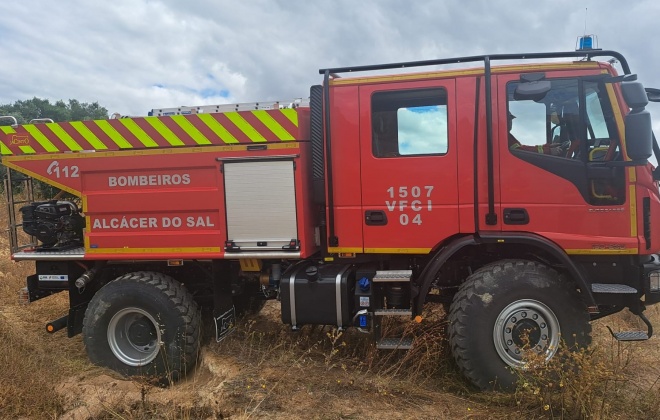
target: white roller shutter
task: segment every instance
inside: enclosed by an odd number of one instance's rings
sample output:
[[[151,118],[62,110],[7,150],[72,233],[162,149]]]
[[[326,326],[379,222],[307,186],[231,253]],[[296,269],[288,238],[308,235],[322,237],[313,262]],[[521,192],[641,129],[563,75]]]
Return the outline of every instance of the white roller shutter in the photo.
[[[257,161],[225,162],[223,168],[224,173],[228,239],[243,250],[280,250],[292,240],[298,238],[295,201],[294,164],[292,160],[279,160],[277,161]]]

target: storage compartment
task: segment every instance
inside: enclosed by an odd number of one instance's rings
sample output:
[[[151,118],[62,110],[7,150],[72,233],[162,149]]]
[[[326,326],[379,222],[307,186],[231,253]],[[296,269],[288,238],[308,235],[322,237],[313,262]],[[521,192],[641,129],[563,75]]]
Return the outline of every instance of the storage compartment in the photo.
[[[227,251],[296,250],[298,241],[294,173],[294,163],[292,159],[284,160],[268,160],[227,162],[223,164],[227,221]],[[291,246],[292,240],[295,245]]]
[[[281,287],[282,319],[284,323],[297,327],[307,324],[335,325],[339,327],[347,327],[352,325],[352,307],[355,282],[355,273],[352,265],[319,265],[308,262],[296,265],[291,271],[282,276]]]

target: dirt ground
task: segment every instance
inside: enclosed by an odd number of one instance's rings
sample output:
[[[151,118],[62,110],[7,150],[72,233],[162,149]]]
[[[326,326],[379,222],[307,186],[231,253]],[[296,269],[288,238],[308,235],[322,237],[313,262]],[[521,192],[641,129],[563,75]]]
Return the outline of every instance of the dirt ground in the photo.
[[[159,388],[138,380],[123,379],[112,372],[89,364],[80,337],[68,339],[63,331],[49,336],[43,327],[47,320],[66,310],[67,300],[65,294],[26,306],[4,304],[0,310],[0,322],[18,331],[33,345],[48,350],[43,362],[57,367],[58,379],[51,382],[52,392],[61,402],[55,418],[73,420],[111,418],[190,418],[356,419],[476,419],[499,418],[542,418],[547,416],[532,407],[522,408],[514,405],[515,399],[504,399],[496,393],[480,393],[469,387],[451,366],[451,359],[447,354],[439,355],[438,368],[430,378],[423,372],[417,376],[404,366],[399,372],[389,372],[375,362],[370,370],[368,364],[356,362],[355,356],[335,354],[325,341],[330,341],[327,330],[290,332],[280,324],[278,302],[270,302],[260,314],[242,321],[238,331],[221,344],[208,338],[202,349],[197,369],[184,380],[168,388]],[[594,329],[596,344],[618,348],[618,358],[634,353],[628,369],[637,371],[638,384],[653,388],[660,377],[658,338],[635,344],[612,344],[603,322],[597,322]],[[631,321],[622,316],[608,325],[623,326]],[[357,336],[358,347],[370,344]],[[616,417],[624,418],[626,410],[622,408]],[[653,319],[660,320],[658,310],[653,310]],[[645,418],[642,413],[632,418]]]
[[[369,337],[354,331],[340,332],[327,328],[307,327],[293,333],[280,322],[279,302],[271,300],[260,313],[240,320],[234,333],[221,343],[215,343],[208,321],[197,368],[183,380],[167,388],[154,386],[139,378],[127,379],[89,363],[80,335],[69,339],[64,331],[49,335],[44,328],[47,322],[58,318],[68,311],[68,296],[64,292],[25,306],[18,303],[17,293],[33,269],[31,263],[10,261],[6,238],[0,235],[0,364],[0,418],[53,418],[71,420],[96,419],[235,419],[258,418],[288,419],[444,419],[563,418],[656,418],[659,413],[660,343],[656,335],[646,342],[620,343],[613,341],[605,326],[610,325],[614,330],[637,329],[644,325],[626,312],[593,323],[593,339],[601,359],[606,362],[594,378],[606,378],[607,384],[580,384],[575,390],[556,397],[541,389],[527,392],[525,383],[514,395],[475,391],[458,373],[441,335],[447,325],[439,310],[417,327],[415,348],[407,353],[395,353],[375,350]],[[660,308],[652,307],[646,313],[656,325],[660,325]]]
[[[458,394],[443,392],[435,387],[431,378],[418,383],[392,375],[372,373],[362,366],[355,370],[345,364],[355,360],[341,356],[329,360],[332,350],[316,343],[328,337],[325,330],[294,333],[280,325],[278,304],[273,301],[258,315],[242,321],[241,330],[222,343],[216,343],[208,337],[202,349],[197,369],[184,380],[168,388],[160,388],[139,380],[124,379],[113,372],[88,364],[80,336],[68,340],[64,331],[49,335],[43,328],[49,317],[30,314],[30,306],[42,306],[38,310],[48,316],[66,310],[66,295],[60,295],[28,306],[4,305],[0,310],[0,322],[20,332],[34,345],[49,349],[45,362],[52,358],[52,367],[59,364],[59,380],[52,382],[52,392],[61,398],[61,411],[56,418],[72,420],[106,418],[305,418],[335,419],[362,418],[397,419],[412,418],[488,418],[490,410],[482,404],[470,401]],[[296,338],[297,334],[307,334],[302,341]]]

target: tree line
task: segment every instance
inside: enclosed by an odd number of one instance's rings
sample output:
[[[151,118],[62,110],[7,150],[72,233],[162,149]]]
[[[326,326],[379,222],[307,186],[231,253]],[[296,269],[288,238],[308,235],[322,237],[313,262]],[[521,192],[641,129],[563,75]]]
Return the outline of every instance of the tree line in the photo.
[[[18,100],[11,104],[0,105],[0,116],[13,116],[18,124],[25,124],[30,123],[30,121],[49,118],[55,122],[78,121],[101,119],[108,119],[108,110],[97,102],[90,103],[82,102],[75,99],[69,99],[67,103],[61,99],[52,104],[49,99],[34,98],[26,100]],[[56,192],[54,188],[46,185],[36,180],[34,186],[36,194],[43,198],[50,197]],[[0,120],[0,126],[12,125],[15,122],[9,118],[4,118]],[[0,179],[4,179],[7,169],[4,165],[0,165]],[[3,184],[0,182],[0,189],[4,189]]]
[[[69,99],[67,103],[61,99],[52,104],[49,99],[34,98],[26,100],[19,100],[11,104],[0,105],[0,116],[14,116],[19,124],[25,124],[36,119],[51,118],[54,122],[79,121],[108,118],[108,112],[106,108],[101,106],[96,102],[91,103],[81,102],[75,99]],[[0,125],[9,125],[14,122],[12,120],[0,120]]]

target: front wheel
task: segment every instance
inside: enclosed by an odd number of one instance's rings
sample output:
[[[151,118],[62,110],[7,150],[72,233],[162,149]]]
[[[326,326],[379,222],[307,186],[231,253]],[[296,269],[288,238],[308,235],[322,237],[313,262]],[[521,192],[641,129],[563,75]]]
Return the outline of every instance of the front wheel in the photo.
[[[548,361],[556,355],[560,345],[565,345],[571,350],[587,347],[590,342],[591,327],[586,306],[573,286],[556,271],[542,264],[521,260],[508,260],[488,265],[476,271],[462,284],[451,305],[449,334],[452,352],[460,369],[471,382],[482,389],[494,388],[511,389],[515,387],[517,379],[514,369],[523,369],[526,365],[525,354],[527,350],[534,351]]]
[[[83,326],[83,340],[90,360],[97,365],[108,367],[124,375],[133,376],[141,375],[154,378],[161,382],[177,380],[193,367],[196,361],[199,343],[201,316],[196,304],[182,285],[170,277],[160,273],[150,272],[134,272],[120,277],[103,286],[91,300],[86,311]]]

